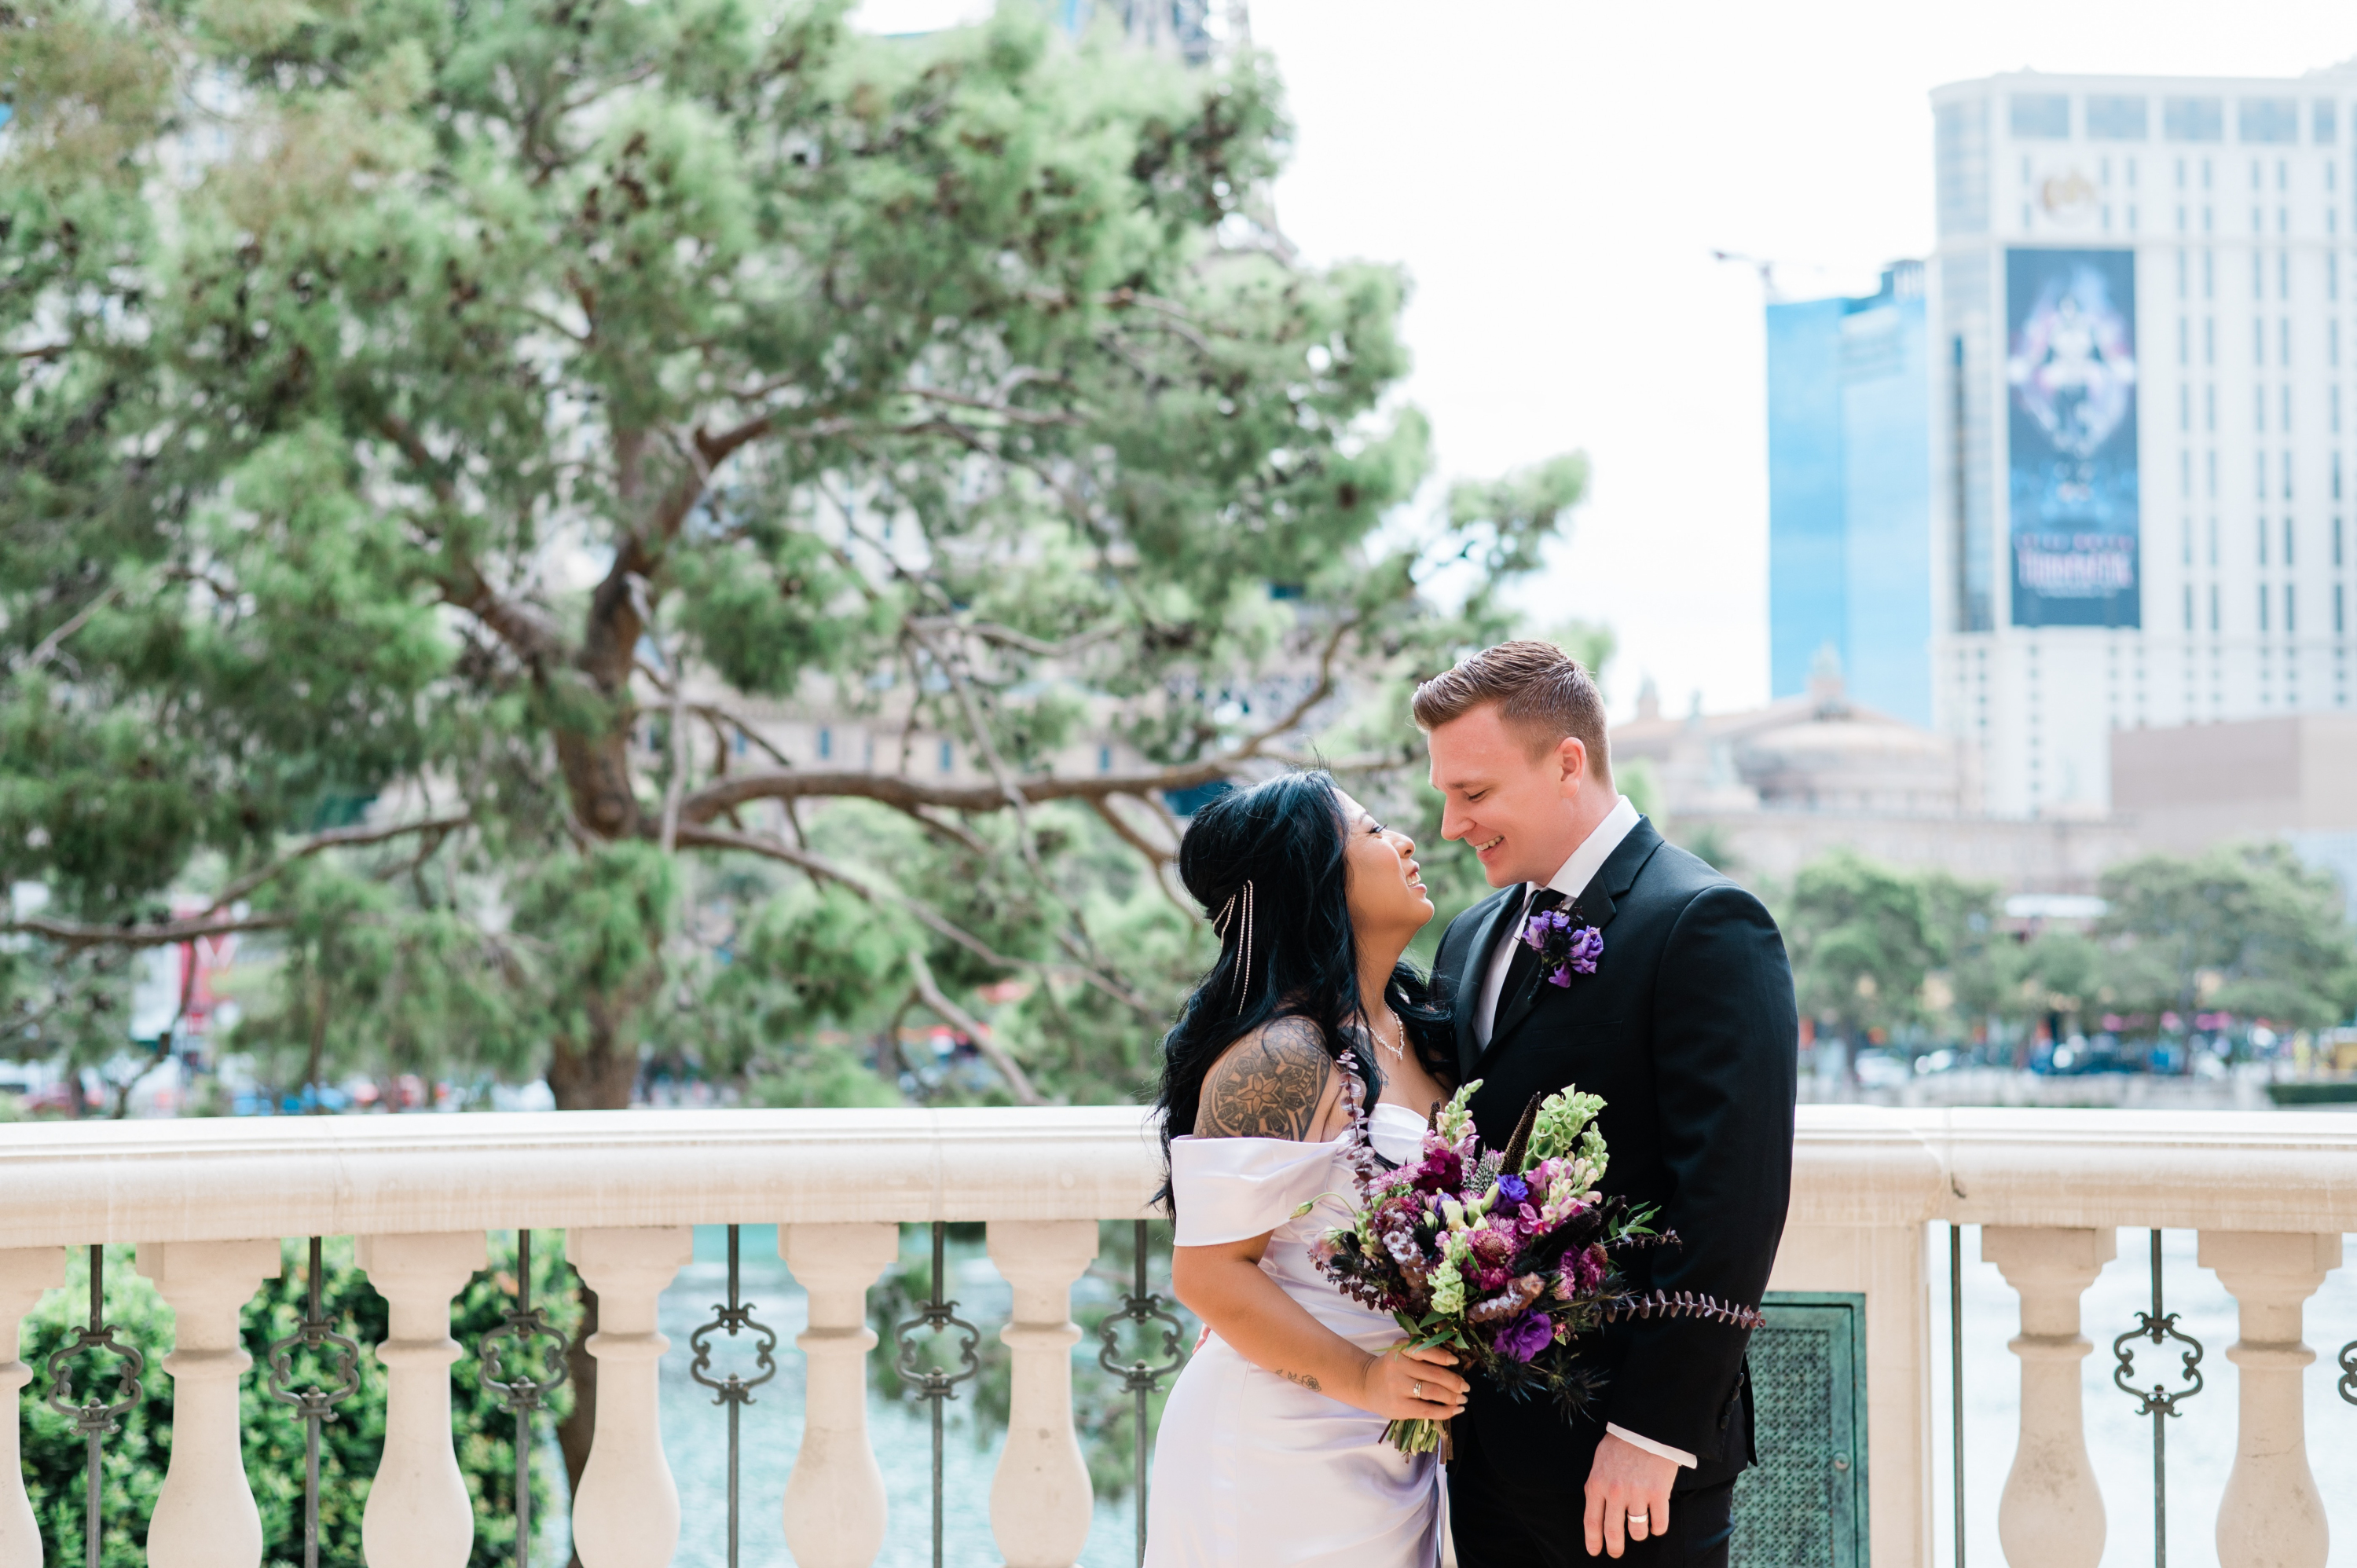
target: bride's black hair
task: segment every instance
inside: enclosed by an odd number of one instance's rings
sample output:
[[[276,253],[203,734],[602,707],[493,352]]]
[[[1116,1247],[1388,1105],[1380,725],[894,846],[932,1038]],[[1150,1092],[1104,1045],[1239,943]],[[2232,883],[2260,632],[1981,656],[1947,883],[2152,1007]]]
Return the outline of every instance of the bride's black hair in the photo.
[[[1315,1023],[1329,1056],[1355,1043],[1345,1029],[1364,1030],[1354,937],[1347,905],[1347,865],[1341,802],[1329,773],[1302,769],[1222,795],[1197,811],[1178,845],[1178,867],[1182,883],[1211,916],[1222,940],[1217,961],[1197,984],[1163,1043],[1163,1071],[1159,1092],[1166,1181],[1158,1198],[1176,1212],[1168,1180],[1169,1141],[1195,1125],[1204,1078],[1231,1043],[1282,1015]],[[1455,1069],[1446,1051],[1448,1014],[1432,1004],[1424,977],[1405,961],[1395,967],[1389,998],[1423,1064],[1443,1084],[1454,1081]],[[1373,1095],[1369,1048],[1359,1043],[1355,1057]]]

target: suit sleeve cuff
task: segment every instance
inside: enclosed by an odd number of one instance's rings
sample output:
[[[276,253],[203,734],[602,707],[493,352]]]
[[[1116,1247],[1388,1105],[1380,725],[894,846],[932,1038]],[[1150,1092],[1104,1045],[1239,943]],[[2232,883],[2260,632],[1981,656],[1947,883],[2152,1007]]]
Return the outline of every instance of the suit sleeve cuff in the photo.
[[[1606,1432],[1649,1454],[1674,1461],[1682,1467],[1694,1468],[1699,1465],[1695,1455],[1647,1438],[1614,1423],[1607,1423]]]

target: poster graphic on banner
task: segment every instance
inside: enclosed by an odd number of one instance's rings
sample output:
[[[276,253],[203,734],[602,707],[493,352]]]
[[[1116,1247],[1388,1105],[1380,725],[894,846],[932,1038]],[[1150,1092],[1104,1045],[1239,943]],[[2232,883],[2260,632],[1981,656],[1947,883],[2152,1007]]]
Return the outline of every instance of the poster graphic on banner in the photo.
[[[2134,628],[2140,626],[2136,383],[2133,252],[2126,250],[2010,249],[2007,253],[2007,356],[2012,624],[2018,627],[2069,626]]]

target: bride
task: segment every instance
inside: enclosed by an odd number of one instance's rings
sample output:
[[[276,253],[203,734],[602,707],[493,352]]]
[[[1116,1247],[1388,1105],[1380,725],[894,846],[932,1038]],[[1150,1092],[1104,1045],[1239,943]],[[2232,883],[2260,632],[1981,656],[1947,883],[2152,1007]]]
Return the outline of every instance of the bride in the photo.
[[[1347,1075],[1355,1069],[1377,1154],[1396,1164],[1416,1155],[1430,1108],[1447,1098],[1446,1022],[1400,955],[1433,913],[1406,834],[1386,829],[1320,772],[1298,772],[1221,797],[1196,814],[1178,852],[1181,879],[1213,917],[1222,951],[1168,1038],[1160,1099],[1175,1224],[1173,1289],[1209,1330],[1174,1387],[1160,1426],[1148,1502],[1148,1568],[1269,1563],[1340,1568],[1431,1568],[1439,1560],[1442,1481],[1434,1455],[1404,1456],[1383,1440],[1393,1418],[1449,1419],[1462,1410],[1468,1386],[1446,1349],[1409,1349],[1392,1318],[1351,1302],[1317,1271],[1308,1250],[1317,1234],[1346,1217]]]

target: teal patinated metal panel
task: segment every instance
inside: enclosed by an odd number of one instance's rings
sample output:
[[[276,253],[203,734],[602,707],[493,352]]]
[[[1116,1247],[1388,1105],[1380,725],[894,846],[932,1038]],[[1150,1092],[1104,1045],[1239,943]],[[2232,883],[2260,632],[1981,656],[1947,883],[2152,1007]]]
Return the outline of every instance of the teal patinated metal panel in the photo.
[[[1736,1486],[1730,1560],[1737,1568],[1868,1568],[1865,1297],[1856,1293],[1770,1293],[1763,1304],[1767,1326],[1753,1335],[1749,1350],[1759,1464],[1745,1471]]]

